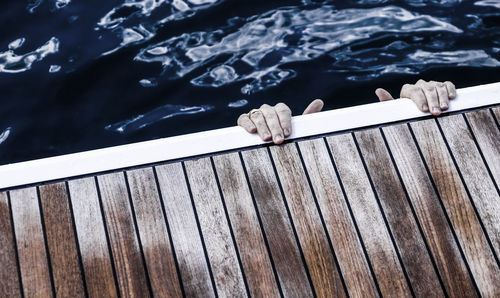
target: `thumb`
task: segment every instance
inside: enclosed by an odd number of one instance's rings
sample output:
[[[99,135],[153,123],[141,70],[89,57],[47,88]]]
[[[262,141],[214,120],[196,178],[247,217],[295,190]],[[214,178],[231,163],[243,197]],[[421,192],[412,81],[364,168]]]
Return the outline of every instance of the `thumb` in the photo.
[[[308,114],[319,112],[321,111],[324,105],[323,101],[320,99],[315,99],[315,100],[311,102],[305,110],[304,109],[303,115]]]
[[[389,92],[384,89],[380,88],[377,88],[375,92],[377,96],[380,101],[385,101],[392,100],[394,99]]]

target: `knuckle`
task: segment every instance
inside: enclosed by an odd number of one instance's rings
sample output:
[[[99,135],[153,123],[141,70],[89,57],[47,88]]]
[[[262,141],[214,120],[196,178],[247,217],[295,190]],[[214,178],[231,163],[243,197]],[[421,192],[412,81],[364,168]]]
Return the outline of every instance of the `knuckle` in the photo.
[[[428,82],[424,81],[426,80],[420,79],[416,82],[416,85],[426,84]]]

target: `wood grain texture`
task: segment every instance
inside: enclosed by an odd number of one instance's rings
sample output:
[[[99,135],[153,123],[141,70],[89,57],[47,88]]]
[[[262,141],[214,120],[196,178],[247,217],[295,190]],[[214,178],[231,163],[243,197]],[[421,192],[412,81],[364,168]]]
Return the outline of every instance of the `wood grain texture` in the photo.
[[[500,270],[497,265],[492,252],[473,207],[448,150],[434,119],[416,122],[411,124],[413,130],[419,146],[437,188],[446,211],[449,217],[477,285],[482,296],[487,297],[494,297],[500,294]]]
[[[497,122],[500,122],[500,107],[495,107],[497,108],[492,108],[492,110],[496,118]]]
[[[445,215],[424,164],[420,157],[415,143],[406,124],[383,127],[389,147],[392,153],[397,167],[401,174],[402,180],[421,226],[431,252],[449,297],[477,297],[473,283],[463,259]]]
[[[16,240],[17,244],[20,270],[23,283],[23,292],[25,297],[53,297],[50,278],[50,271],[45,246],[45,241],[43,233],[37,191],[35,187],[14,190],[10,192],[13,222],[14,222]]]
[[[438,275],[434,268],[429,254],[415,218],[414,217],[405,192],[392,161],[381,134],[378,129],[371,129],[357,132],[356,131],[355,135],[381,205],[393,234],[396,245],[401,255],[402,261],[406,269],[412,287],[417,297],[443,297],[444,293],[439,281]]]
[[[473,112],[467,113],[465,115],[470,125],[478,143],[479,147],[482,152],[492,174],[497,184],[500,182],[500,129],[498,129],[494,118],[488,110],[478,110]]]
[[[78,241],[84,269],[85,280],[89,297],[117,297],[117,291],[105,231],[94,177],[72,180],[68,182],[71,206],[72,206]]]
[[[237,252],[233,244],[231,234],[215,177],[209,157],[185,162],[186,170],[192,194],[200,224],[208,256],[215,281],[218,295],[222,297],[246,297],[247,295],[242,272],[238,262]]]
[[[383,296],[392,297],[407,297],[411,296],[410,288],[405,278],[404,273],[382,215],[356,147],[352,136],[348,134],[345,134],[327,138],[328,143],[334,159],[350,205],[364,243],[381,291]],[[375,229],[378,233],[372,233]]]
[[[101,196],[101,201],[103,208],[105,222],[107,229],[118,281],[120,293],[121,297],[149,297],[149,293],[146,275],[142,259],[141,252],[136,232],[125,179],[124,174],[119,172],[109,174],[96,177],[97,178]]]
[[[268,152],[265,148],[261,148],[242,152],[245,166],[247,170],[250,183],[268,242],[283,293],[285,297],[312,297],[313,293],[309,283],[304,265],[284,203]]]
[[[481,157],[479,150],[474,142],[473,137],[462,115],[454,115],[438,119],[446,139],[474,203],[490,238],[497,255],[500,256],[500,196],[493,182]],[[496,163],[500,163],[500,156],[495,156]]]
[[[227,210],[240,254],[251,297],[279,297],[280,294],[275,280],[271,263],[266,247],[255,209],[250,191],[238,153],[231,153],[213,157],[215,167],[222,191]]]
[[[152,168],[142,168],[125,172],[128,178],[133,205],[135,211],[137,224],[145,258],[147,268],[154,296],[165,297],[178,297],[182,296],[181,288],[165,220],[153,170]]]
[[[14,242],[13,229],[11,221],[10,209],[7,194],[6,192],[0,192],[0,262],[1,266],[0,271],[0,297],[21,297],[21,290],[18,272],[15,246]]]
[[[184,290],[187,297],[214,297],[215,295],[210,276],[208,264],[207,264],[191,200],[181,163],[174,163],[156,167],[159,184],[171,232]]]
[[[337,256],[340,268],[350,297],[376,297],[378,294],[375,282],[371,274],[369,266],[350,214],[336,174],[332,165],[327,148],[323,139],[319,138],[298,143],[304,162],[307,171],[310,177],[312,186],[325,222],[326,227],[331,239],[332,245]]]
[[[69,200],[67,194],[67,189],[65,183],[58,183],[40,186],[39,189],[40,199],[44,216],[44,219],[48,248],[50,256],[56,297],[85,297],[83,279],[83,272],[81,272],[78,253],[69,204]]]
[[[320,297],[342,297],[346,296],[335,260],[329,245],[327,236],[322,224],[319,213],[316,207],[313,196],[296,147],[295,143],[291,143],[283,145],[271,147],[271,151],[283,189],[297,233],[317,296]]]

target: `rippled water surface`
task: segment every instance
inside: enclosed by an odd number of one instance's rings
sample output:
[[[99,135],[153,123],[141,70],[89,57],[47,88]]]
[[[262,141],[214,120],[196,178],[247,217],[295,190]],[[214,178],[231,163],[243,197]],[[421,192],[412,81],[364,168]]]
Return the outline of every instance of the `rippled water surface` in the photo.
[[[21,0],[0,2],[0,164],[14,162],[234,125],[238,115],[264,103],[287,102],[297,115],[314,98],[325,98],[327,109],[349,106],[375,101],[374,90],[378,87],[386,88],[397,96],[401,85],[418,79],[453,80],[458,87],[500,81],[500,0],[413,0],[303,1],[179,0],[117,0],[107,1],[85,0]]]

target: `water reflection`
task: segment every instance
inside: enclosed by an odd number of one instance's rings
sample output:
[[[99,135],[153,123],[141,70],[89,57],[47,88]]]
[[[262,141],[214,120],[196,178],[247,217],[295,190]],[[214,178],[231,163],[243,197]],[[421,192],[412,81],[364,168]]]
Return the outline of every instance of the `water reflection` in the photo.
[[[195,114],[205,112],[213,109],[214,107],[210,105],[196,106],[192,106],[174,105],[168,104],[157,108],[144,114],[141,114],[133,118],[108,125],[104,128],[107,130],[114,131],[120,133],[127,133],[135,131],[141,129],[150,125],[158,121],[170,118],[175,116],[184,115]]]
[[[8,45],[9,49],[4,52],[0,52],[0,72],[15,73],[23,72],[32,68],[33,63],[43,60],[47,55],[57,53],[59,49],[59,41],[57,38],[53,37],[43,45],[35,50],[31,52],[24,54],[16,54],[14,51],[21,47],[24,43],[25,39],[21,38],[13,41]]]
[[[258,16],[253,16],[245,20],[231,19],[228,26],[213,31],[186,33],[147,47],[134,58],[138,61],[161,63],[164,69],[163,74],[173,78],[180,78],[194,71],[204,70],[202,74],[190,81],[194,86],[219,87],[236,82],[250,81],[241,88],[241,93],[246,94],[255,93],[277,85],[283,81],[295,77],[296,71],[282,66],[287,63],[311,60],[329,52],[345,54],[345,50],[340,48],[358,41],[368,39],[377,34],[386,33],[396,34],[400,33],[409,34],[419,32],[440,32],[461,33],[462,30],[446,22],[432,16],[418,14],[396,6],[387,6],[382,8],[337,10],[332,6],[323,6],[318,8],[306,10],[300,7],[290,7],[277,9]],[[215,64],[210,63],[224,54],[228,57],[224,62]],[[232,23],[243,24],[236,28]]]
[[[10,134],[12,129],[10,128],[12,127],[10,127],[6,128],[1,134],[0,132],[0,144],[1,144],[6,141]]]

